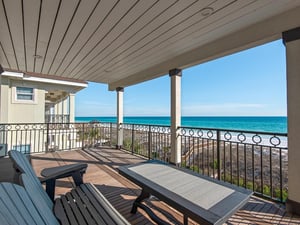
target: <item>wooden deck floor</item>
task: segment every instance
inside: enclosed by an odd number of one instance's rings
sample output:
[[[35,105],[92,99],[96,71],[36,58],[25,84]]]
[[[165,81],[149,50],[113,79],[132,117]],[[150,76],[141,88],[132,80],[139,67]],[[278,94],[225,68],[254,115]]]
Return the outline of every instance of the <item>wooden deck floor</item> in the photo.
[[[108,148],[94,149],[58,152],[32,155],[31,162],[38,175],[43,168],[71,163],[76,163],[80,162],[89,163],[87,172],[84,176],[84,181],[93,183],[106,197],[117,210],[132,224],[144,225],[151,224],[156,224],[140,209],[137,214],[133,215],[130,212],[131,207],[134,200],[139,194],[141,189],[117,173],[117,169],[119,166],[131,164],[144,161],[145,159],[129,154],[123,151]],[[284,205],[280,204],[276,204],[253,196],[250,201],[240,210],[228,220],[226,224],[256,224],[260,225],[275,224],[300,224],[300,216],[288,215],[285,211]],[[165,204],[154,198],[146,202],[156,214],[174,224],[182,224],[183,219],[182,214],[169,207]],[[64,179],[57,182],[56,196],[57,195],[67,192],[73,185],[70,179]],[[189,224],[197,224],[192,221],[189,221]]]

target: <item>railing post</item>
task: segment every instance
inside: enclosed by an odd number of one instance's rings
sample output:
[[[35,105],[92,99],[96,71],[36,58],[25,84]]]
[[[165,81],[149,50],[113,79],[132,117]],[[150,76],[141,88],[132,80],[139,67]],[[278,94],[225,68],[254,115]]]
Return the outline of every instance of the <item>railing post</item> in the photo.
[[[149,125],[148,136],[148,159],[150,160],[152,158],[151,155],[151,150],[152,140],[151,129],[151,125]]]
[[[49,134],[49,123],[47,123],[46,138],[46,146],[44,147],[47,149],[45,149],[47,153],[49,150],[49,137],[50,139]]]
[[[113,132],[112,129],[113,131],[112,126],[112,122],[110,122],[110,144],[112,147],[112,140]]]
[[[282,150],[280,147],[279,156],[279,164],[280,172],[279,170],[280,176],[280,201],[283,202],[283,186],[282,179],[283,181],[282,177],[283,179],[282,174]]]
[[[82,125],[82,150],[84,150],[84,147],[85,135],[84,122]]]
[[[134,151],[134,137],[135,139],[134,134],[134,124],[132,124],[132,133],[131,138],[132,136],[131,141],[131,152],[133,155]]]
[[[216,139],[217,143],[217,166],[218,180],[221,180],[221,161],[220,146],[221,141],[220,136],[220,132],[221,131],[217,130],[217,135]]]

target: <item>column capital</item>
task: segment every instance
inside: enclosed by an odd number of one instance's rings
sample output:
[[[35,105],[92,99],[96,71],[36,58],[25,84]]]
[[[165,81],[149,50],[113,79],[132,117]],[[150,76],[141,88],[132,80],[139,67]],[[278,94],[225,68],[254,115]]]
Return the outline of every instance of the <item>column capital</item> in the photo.
[[[300,27],[299,27],[283,32],[282,35],[283,43],[285,44],[292,41],[299,40],[300,40]]]
[[[124,92],[124,88],[122,87],[117,87],[116,90],[118,92]]]
[[[169,70],[169,74],[170,78],[172,76],[182,76],[182,72],[181,74],[182,70],[180,69],[174,68],[176,69]]]

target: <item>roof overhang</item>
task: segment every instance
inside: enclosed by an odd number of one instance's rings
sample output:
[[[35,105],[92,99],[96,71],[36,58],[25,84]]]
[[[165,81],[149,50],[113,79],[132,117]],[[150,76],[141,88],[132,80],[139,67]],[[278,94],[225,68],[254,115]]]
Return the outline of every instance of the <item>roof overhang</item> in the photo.
[[[149,0],[145,1],[131,0],[122,1],[112,0],[87,0],[69,1],[55,0],[47,1],[35,0],[29,1],[5,0],[0,3],[0,64],[6,69],[43,74],[49,74],[61,77],[104,83],[108,84],[110,90],[135,84],[167,74],[170,69],[177,68],[181,69],[207,61],[280,38],[283,32],[300,26],[300,1],[290,0],[201,0]]]
[[[76,80],[71,79],[65,80],[61,77],[53,76],[42,75],[31,73],[18,72],[12,71],[8,71],[4,70],[1,74],[1,76],[4,76],[21,80],[25,81],[36,82],[51,84],[61,85],[70,86],[76,87],[79,91],[80,90],[87,87],[88,86],[87,82]]]

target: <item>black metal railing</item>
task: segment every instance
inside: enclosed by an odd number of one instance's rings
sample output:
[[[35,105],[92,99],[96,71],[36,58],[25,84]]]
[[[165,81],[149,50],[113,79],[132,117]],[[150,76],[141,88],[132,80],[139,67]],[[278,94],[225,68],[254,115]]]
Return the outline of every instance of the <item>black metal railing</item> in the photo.
[[[109,123],[38,123],[27,124],[0,124],[0,156],[5,156],[9,150],[18,150],[27,154],[33,153],[54,151],[67,150],[82,148],[89,146],[107,145],[111,145],[111,144],[115,138],[111,131],[114,129],[113,124]]]
[[[283,202],[287,199],[288,158],[287,134],[214,129],[206,128],[178,127],[178,138],[181,144],[181,165],[202,174],[247,188],[262,196]],[[98,123],[53,123],[31,124],[0,124],[0,156],[7,155],[7,151],[15,149],[28,154],[33,153],[76,149],[80,148],[93,147],[105,145],[116,146],[117,142],[117,127],[116,123]],[[146,125],[134,124],[121,124],[120,128],[123,130],[123,149],[131,153],[140,155],[149,159],[156,159],[169,162],[171,154],[171,131],[169,126]]]
[[[287,134],[282,133],[257,132],[234,130],[226,130],[205,128],[183,127],[178,128],[181,145],[181,166],[202,174],[240,186],[251,189],[256,193],[261,196],[284,202],[287,197],[288,168],[287,141]],[[133,153],[144,156],[150,159],[157,159],[169,162],[171,153],[171,132],[169,126],[142,125],[134,124],[122,124],[124,136],[123,148]]]
[[[211,177],[238,185],[252,190],[259,195],[281,201],[285,201],[287,197],[288,166],[287,143],[287,134],[279,133],[256,132],[233,130],[209,129],[202,128],[180,127],[180,133],[182,148],[182,166],[185,166],[197,172]]]
[[[138,124],[122,124],[123,134],[123,148],[126,150],[136,154],[141,155],[150,159],[157,159],[169,162],[170,152],[170,142],[171,138],[170,127],[168,126],[144,125]]]

